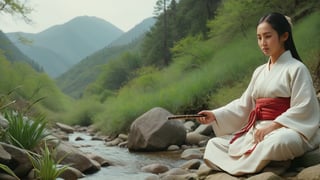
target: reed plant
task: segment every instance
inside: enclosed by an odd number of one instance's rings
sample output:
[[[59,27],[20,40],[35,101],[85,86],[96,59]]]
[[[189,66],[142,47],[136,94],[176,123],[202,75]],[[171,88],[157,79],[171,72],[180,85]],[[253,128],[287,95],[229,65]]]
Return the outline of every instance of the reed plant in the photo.
[[[67,165],[59,165],[59,164],[63,159],[65,157],[63,157],[57,161],[55,159],[56,152],[54,148],[50,150],[46,143],[44,143],[44,148],[42,148],[40,154],[30,153],[28,153],[29,155],[30,160],[34,168],[34,178],[38,180],[53,180],[58,178],[68,167]]]
[[[29,150],[31,150],[37,146],[45,137],[49,135],[49,133],[46,129],[46,126],[47,122],[44,117],[45,116],[39,116],[34,119],[35,120],[29,120],[31,119],[27,118],[21,113],[7,110],[6,112],[5,110],[4,116],[8,121],[8,127],[6,131],[6,139],[9,143],[21,148]]]

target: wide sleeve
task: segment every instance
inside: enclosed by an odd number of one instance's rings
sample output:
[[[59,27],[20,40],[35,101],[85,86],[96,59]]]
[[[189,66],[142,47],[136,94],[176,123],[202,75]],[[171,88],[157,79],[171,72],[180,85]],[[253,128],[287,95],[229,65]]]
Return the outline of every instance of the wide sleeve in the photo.
[[[281,115],[274,120],[284,126],[295,130],[304,136],[308,141],[314,135],[319,128],[320,114],[319,103],[317,99],[315,91],[310,74],[307,68],[302,64],[296,68],[291,68],[288,74],[288,82],[291,87],[291,101],[290,108],[285,112]]]
[[[216,136],[220,136],[224,135],[231,134],[239,130],[247,123],[249,114],[255,105],[254,103],[254,99],[252,97],[252,93],[255,80],[259,73],[262,69],[261,65],[260,67],[255,70],[253,74],[250,82],[247,88],[240,98],[235,100],[224,106],[217,109],[212,110],[217,120],[213,122],[213,129],[216,135]]]

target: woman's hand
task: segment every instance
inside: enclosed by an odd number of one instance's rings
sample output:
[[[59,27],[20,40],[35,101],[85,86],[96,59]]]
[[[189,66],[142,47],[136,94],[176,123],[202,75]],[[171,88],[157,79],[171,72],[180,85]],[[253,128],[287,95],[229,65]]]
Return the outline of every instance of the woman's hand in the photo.
[[[266,135],[273,131],[282,127],[284,127],[281,124],[274,122],[273,121],[270,125],[259,129],[256,129],[254,133],[254,142],[257,143],[262,141]]]
[[[198,122],[202,123],[203,124],[207,124],[212,122],[216,120],[215,116],[212,112],[212,111],[205,110],[198,113],[199,114],[204,115],[204,117],[201,117],[197,118]]]

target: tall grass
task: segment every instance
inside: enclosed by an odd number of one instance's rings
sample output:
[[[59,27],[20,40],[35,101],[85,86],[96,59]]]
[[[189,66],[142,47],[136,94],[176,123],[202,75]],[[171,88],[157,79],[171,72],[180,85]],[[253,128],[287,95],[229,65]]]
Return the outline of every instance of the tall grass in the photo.
[[[56,163],[54,155],[56,154],[54,149],[50,151],[46,143],[45,144],[43,149],[41,149],[41,155],[37,154],[31,153],[28,154],[35,171],[35,178],[41,180],[54,180],[58,178],[58,177],[69,167],[65,165],[59,166],[59,164],[63,159],[58,160]]]
[[[47,122],[46,122],[44,117],[40,116],[34,120],[33,121],[25,117],[24,117],[22,113],[16,113],[12,111],[5,111],[4,116],[8,121],[8,127],[6,131],[7,141],[12,144],[19,147],[24,149],[31,150],[37,146],[45,137],[49,135],[49,134],[46,129],[46,126]]]
[[[249,82],[251,74],[257,66],[266,62],[267,58],[262,54],[257,45],[255,27],[248,31],[249,36],[247,39],[241,36],[235,36],[232,43],[224,44],[217,48],[217,41],[195,42],[197,44],[212,47],[212,51],[211,56],[207,55],[208,59],[201,61],[200,66],[191,69],[187,64],[199,59],[194,59],[188,54],[181,56],[175,58],[173,64],[165,70],[158,70],[135,79],[129,85],[121,89],[116,96],[107,99],[104,104],[105,110],[93,117],[97,127],[108,133],[114,133],[127,130],[132,122],[139,116],[153,107],[163,107],[174,113],[181,113],[200,110],[205,107],[210,108],[225,104],[232,99],[224,97],[234,95],[240,96]],[[316,34],[319,34],[319,13],[315,13],[302,21],[295,25],[294,34],[299,52],[304,59],[312,59],[304,61],[308,65],[314,63],[315,58],[306,58],[315,53],[319,53],[319,39]],[[225,91],[224,87],[228,87],[229,91]],[[196,104],[201,100],[204,104]],[[197,53],[195,48],[192,53]],[[309,41],[309,44],[304,43]],[[222,94],[227,92],[227,95]]]

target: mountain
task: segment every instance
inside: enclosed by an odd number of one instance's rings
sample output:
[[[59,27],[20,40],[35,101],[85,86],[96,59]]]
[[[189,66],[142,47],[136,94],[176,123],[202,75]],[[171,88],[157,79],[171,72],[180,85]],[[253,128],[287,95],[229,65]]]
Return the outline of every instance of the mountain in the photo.
[[[133,51],[137,50],[145,35],[155,23],[155,18],[147,18],[126,33],[125,33],[117,39],[104,48],[92,54],[84,59],[79,63],[74,66],[57,78],[57,83],[64,93],[76,98],[80,97],[83,92],[88,85],[97,79],[102,69],[101,70],[102,65],[107,64],[109,61],[118,57],[123,53],[127,51]]]
[[[119,46],[128,44],[137,39],[142,35],[154,25],[156,21],[156,19],[152,17],[151,17],[144,20],[133,28],[127,32],[125,33],[121,36],[111,43],[110,42],[109,46]]]
[[[106,21],[97,17],[81,16],[73,19],[61,25],[57,25],[49,28],[39,33],[34,34],[18,32],[12,33],[7,33],[7,35],[14,44],[24,53],[42,66],[49,75],[54,78],[60,75],[89,55],[108,45],[110,43],[122,35],[123,31]],[[30,44],[25,44],[18,40],[22,37],[33,43]]]
[[[6,34],[1,31],[0,32],[0,54],[2,54],[11,62],[25,62],[29,64],[37,71],[41,71],[42,68],[41,68],[39,64],[38,64],[23,53],[14,45],[6,35]]]

